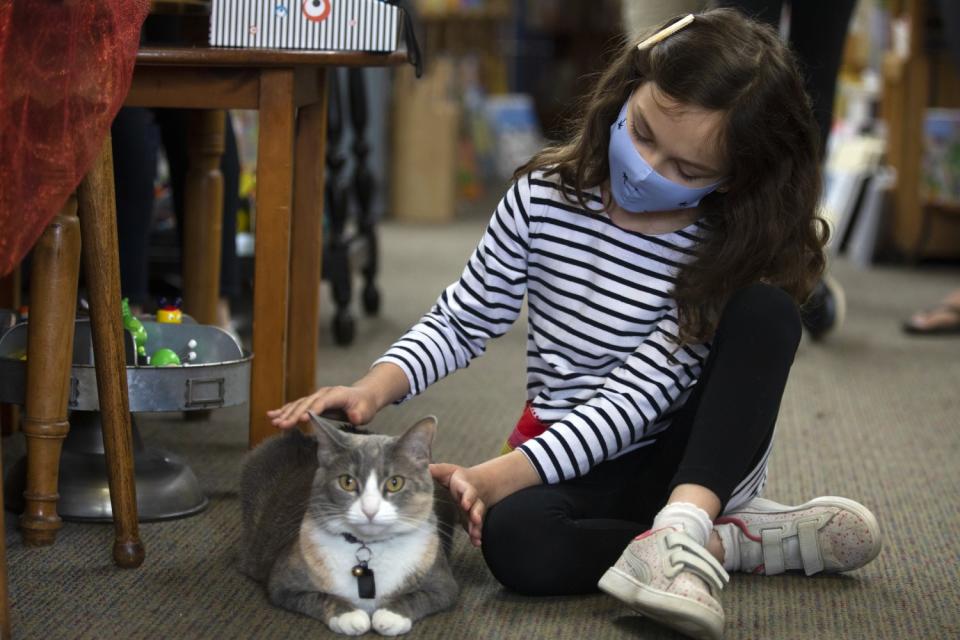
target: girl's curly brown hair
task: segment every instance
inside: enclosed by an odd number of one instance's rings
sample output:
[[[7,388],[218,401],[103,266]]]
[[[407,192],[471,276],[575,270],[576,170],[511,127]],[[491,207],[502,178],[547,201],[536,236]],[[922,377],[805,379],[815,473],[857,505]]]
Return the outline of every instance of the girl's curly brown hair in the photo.
[[[715,192],[701,200],[702,221],[708,230],[695,258],[679,270],[673,295],[679,307],[680,344],[711,339],[724,304],[734,291],[760,280],[783,288],[799,303],[804,302],[826,266],[823,249],[829,234],[826,222],[816,213],[821,190],[819,133],[794,56],[771,28],[750,20],[732,9],[718,9],[698,14],[692,24],[645,50],[638,50],[635,42],[628,42],[585,99],[568,142],[545,148],[516,172],[515,178],[537,169],[557,175],[579,192],[600,186],[608,180],[609,127],[632,92],[648,80],[677,102],[725,113],[719,145],[729,171],[724,192]],[[581,192],[575,197],[581,206],[588,207]]]

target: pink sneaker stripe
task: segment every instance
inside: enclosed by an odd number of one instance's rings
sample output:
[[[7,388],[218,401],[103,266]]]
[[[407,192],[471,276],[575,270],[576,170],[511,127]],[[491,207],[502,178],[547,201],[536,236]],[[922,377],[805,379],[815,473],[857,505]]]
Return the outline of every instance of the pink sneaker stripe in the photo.
[[[645,538],[663,529],[669,527],[662,527],[659,529],[651,529],[644,532],[635,537],[634,540],[640,540]]]
[[[761,537],[751,534],[745,522],[738,518],[730,516],[723,516],[714,520],[714,524],[733,524],[740,528],[744,535],[754,542],[762,542]]]

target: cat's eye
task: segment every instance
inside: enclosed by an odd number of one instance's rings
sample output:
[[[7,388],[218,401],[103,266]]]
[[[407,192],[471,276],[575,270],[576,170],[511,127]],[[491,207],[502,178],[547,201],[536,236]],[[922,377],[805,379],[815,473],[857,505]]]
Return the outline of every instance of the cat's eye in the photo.
[[[346,491],[351,492],[356,491],[357,487],[357,483],[355,479],[351,476],[345,474],[338,477],[338,481],[340,488]]]
[[[393,476],[387,480],[386,485],[386,490],[391,493],[399,492],[403,487],[405,483],[405,479],[401,476]]]

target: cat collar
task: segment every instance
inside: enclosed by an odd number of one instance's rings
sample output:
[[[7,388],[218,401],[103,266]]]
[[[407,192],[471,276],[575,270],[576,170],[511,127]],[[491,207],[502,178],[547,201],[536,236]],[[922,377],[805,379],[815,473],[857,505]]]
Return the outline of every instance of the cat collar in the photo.
[[[372,557],[372,551],[365,543],[351,534],[345,532],[342,534],[347,543],[360,545],[355,555],[357,563],[351,570],[351,574],[357,579],[358,589],[358,597],[362,599],[374,599],[376,594],[374,571],[368,567],[368,563]]]

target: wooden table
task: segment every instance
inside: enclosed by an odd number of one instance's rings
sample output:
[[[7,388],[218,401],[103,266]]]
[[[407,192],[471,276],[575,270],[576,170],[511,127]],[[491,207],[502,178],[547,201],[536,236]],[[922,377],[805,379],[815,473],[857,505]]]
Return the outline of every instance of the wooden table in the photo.
[[[222,180],[218,162],[223,149],[224,109],[259,109],[253,327],[253,353],[250,398],[250,447],[276,432],[264,412],[314,390],[318,332],[326,132],[327,68],[334,66],[385,66],[406,62],[405,50],[386,54],[347,52],[211,48],[205,47],[146,47],[139,51],[127,106],[198,109],[192,120],[191,149],[186,188],[184,243],[184,309],[203,323],[214,323],[219,281],[219,250],[222,201]]]

